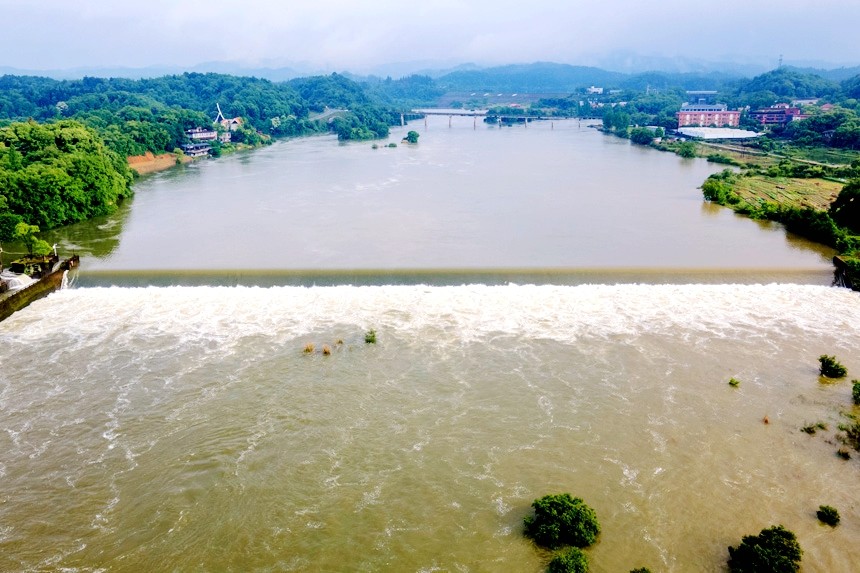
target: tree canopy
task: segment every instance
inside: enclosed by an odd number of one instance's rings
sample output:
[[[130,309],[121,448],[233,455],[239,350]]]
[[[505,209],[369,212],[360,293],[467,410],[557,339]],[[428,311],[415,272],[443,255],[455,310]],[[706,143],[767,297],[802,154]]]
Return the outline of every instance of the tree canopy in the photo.
[[[794,533],[786,529],[781,525],[763,529],[759,535],[750,535],[742,537],[742,542],[738,547],[728,547],[730,558],[728,562],[729,570],[733,573],[796,573],[799,569],[802,551]]]
[[[596,514],[581,498],[575,498],[566,492],[561,494],[547,495],[534,501],[532,505],[535,511],[534,516],[528,516],[524,519],[525,535],[533,540],[538,544],[552,549],[568,545],[580,548],[588,547],[594,543],[600,530]]]
[[[0,203],[0,230],[4,235],[1,239],[10,240],[9,231],[22,222],[45,229],[69,224],[112,212],[120,201],[130,194],[131,174],[124,159],[106,147],[96,132],[78,122],[66,120],[48,124],[40,124],[33,121],[15,123],[0,129],[0,195],[4,198]]]

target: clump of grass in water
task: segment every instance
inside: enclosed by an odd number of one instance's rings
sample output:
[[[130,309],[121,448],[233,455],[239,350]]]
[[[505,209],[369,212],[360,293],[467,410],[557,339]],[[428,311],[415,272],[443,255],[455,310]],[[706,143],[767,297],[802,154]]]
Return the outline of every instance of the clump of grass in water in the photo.
[[[851,446],[856,450],[860,451],[860,421],[854,414],[848,413],[844,413],[842,414],[851,421],[848,423],[843,423],[839,425],[839,430],[845,432],[845,437],[841,440]]]
[[[827,425],[821,421],[816,423],[807,425],[801,428],[801,431],[811,435],[815,434],[817,430],[827,430]]]
[[[849,452],[848,449],[843,447],[844,448],[839,448],[837,451],[837,456],[844,460],[849,460],[851,457]]]
[[[307,343],[304,348],[303,351],[305,354],[309,354],[314,352],[315,348],[314,344],[312,343]]]
[[[825,505],[821,505],[816,513],[818,519],[824,523],[833,527],[839,524],[840,518],[838,511],[831,506]]]
[[[860,380],[852,380],[852,395],[853,401],[855,405],[860,405]]]
[[[820,367],[820,375],[829,378],[841,378],[847,375],[847,369],[840,363],[836,360],[835,356],[826,355],[822,355],[819,357]]]
[[[332,355],[331,354],[332,351],[330,346],[328,345],[323,345],[322,350],[322,354],[326,356]]]
[[[377,340],[377,335],[375,329],[371,329],[365,333],[365,338],[364,336],[365,343],[370,344],[376,344]]]
[[[732,376],[728,382],[728,383],[731,387],[736,388],[739,386],[740,382],[739,380],[733,377]]]

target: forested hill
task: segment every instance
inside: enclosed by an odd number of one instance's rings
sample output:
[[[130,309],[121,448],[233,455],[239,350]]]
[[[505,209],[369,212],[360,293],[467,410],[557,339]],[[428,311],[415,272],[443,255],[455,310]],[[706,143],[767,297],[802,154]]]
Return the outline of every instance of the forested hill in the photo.
[[[31,118],[41,122],[62,119],[75,119],[99,131],[112,149],[124,155],[134,155],[149,151],[156,153],[172,150],[185,142],[185,129],[210,126],[217,113],[216,103],[227,118],[242,117],[246,129],[233,136],[240,141],[268,136],[290,136],[334,129],[342,139],[384,137],[395,118],[353,81],[337,74],[276,83],[264,79],[215,74],[187,73],[153,79],[95,78],[62,81],[30,76],[0,76],[0,120],[20,121]],[[312,121],[311,114],[327,107],[350,109],[349,113],[335,119],[331,125]]]

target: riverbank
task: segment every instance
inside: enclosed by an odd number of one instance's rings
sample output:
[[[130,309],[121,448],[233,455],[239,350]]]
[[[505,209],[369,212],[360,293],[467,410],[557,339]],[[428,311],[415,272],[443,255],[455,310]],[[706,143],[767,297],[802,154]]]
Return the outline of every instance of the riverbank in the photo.
[[[860,291],[860,236],[855,235],[852,230],[839,224],[831,217],[830,208],[846,184],[860,175],[860,165],[856,159],[849,164],[835,165],[764,150],[751,150],[742,145],[708,142],[654,139],[647,145],[658,150],[672,152],[687,158],[701,157],[715,163],[731,166],[720,173],[709,176],[701,186],[704,198],[753,219],[774,221],[783,224],[787,230],[801,237],[836,249],[839,255],[833,259],[835,283]],[[806,149],[804,153],[825,155],[828,150]],[[603,128],[602,132],[620,137],[625,134]],[[850,157],[842,153],[841,158]]]
[[[130,168],[140,175],[148,174],[165,170],[177,165],[190,162],[193,159],[183,154],[167,153],[156,155],[151,152],[146,152],[144,155],[128,156],[127,161]]]
[[[754,219],[764,219],[782,223],[787,230],[808,239],[838,249],[839,255],[833,260],[836,271],[836,283],[860,291],[860,237],[847,227],[841,225],[832,217],[831,206],[844,188],[843,183],[822,179],[793,178],[767,175],[749,170],[738,173],[726,168],[722,173],[709,176],[702,186],[704,198]]]

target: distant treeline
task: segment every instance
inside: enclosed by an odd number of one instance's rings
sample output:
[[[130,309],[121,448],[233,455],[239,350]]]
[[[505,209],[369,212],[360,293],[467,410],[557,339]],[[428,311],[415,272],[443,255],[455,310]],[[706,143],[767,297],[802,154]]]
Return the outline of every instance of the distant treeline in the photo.
[[[388,110],[384,100],[389,99],[384,84],[371,90],[339,74],[298,79],[282,83],[275,83],[264,79],[215,74],[188,73],[151,79],[97,78],[87,77],[80,80],[58,80],[27,76],[0,76],[0,121],[24,121],[30,118],[40,122],[74,119],[98,131],[110,148],[123,155],[137,155],[149,151],[156,153],[172,151],[186,141],[185,131],[190,128],[212,126],[218,104],[226,117],[242,117],[244,126],[233,133],[233,141],[255,143],[270,137],[291,136],[330,131],[336,132],[340,139],[368,139],[388,136],[388,126],[399,121],[399,115]],[[408,89],[411,79],[388,81],[389,92],[395,93]],[[313,115],[328,108],[349,110],[314,122]]]

